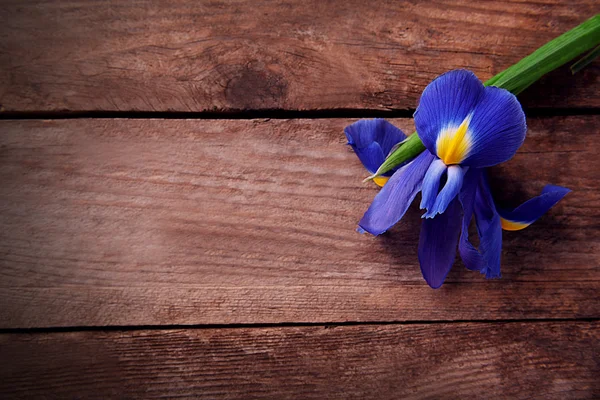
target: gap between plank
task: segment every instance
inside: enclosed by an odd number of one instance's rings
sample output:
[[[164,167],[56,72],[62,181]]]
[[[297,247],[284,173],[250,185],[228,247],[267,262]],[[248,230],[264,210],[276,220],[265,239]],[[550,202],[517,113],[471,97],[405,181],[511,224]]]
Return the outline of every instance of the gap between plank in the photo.
[[[293,110],[273,109],[271,110],[205,111],[193,112],[134,111],[8,111],[0,112],[0,120],[25,120],[48,119],[190,119],[304,119],[364,118],[412,118],[416,109],[391,109],[387,110],[367,109],[338,109],[316,110]],[[546,117],[592,115],[600,115],[600,108],[524,108],[527,117]]]
[[[225,324],[184,324],[162,325],[135,325],[129,326],[123,325],[101,326],[76,326],[54,327],[12,328],[0,328],[0,334],[31,333],[58,333],[88,331],[131,331],[154,330],[179,330],[183,329],[194,330],[221,329],[257,329],[280,328],[313,327],[333,328],[347,326],[382,326],[397,325],[401,326],[420,325],[453,324],[501,324],[524,323],[575,322],[600,322],[600,317],[591,317],[589,318],[556,318],[522,319],[468,320],[440,320],[432,321],[424,320],[402,321],[356,321],[334,322],[293,322],[271,323]]]

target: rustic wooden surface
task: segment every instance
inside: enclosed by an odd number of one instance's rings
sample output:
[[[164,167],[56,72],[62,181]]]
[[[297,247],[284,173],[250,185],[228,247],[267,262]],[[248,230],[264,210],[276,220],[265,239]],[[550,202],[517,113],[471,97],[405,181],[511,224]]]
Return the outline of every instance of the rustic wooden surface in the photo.
[[[398,326],[306,327],[189,330],[86,332],[4,335],[0,337],[0,376],[0,392],[12,398],[46,397],[50,387],[54,396],[61,398],[172,398],[177,397],[212,398],[293,398],[304,399],[349,398],[361,399],[374,397],[395,399],[450,398],[571,399],[600,397],[597,344],[600,339],[600,323],[539,322],[535,323],[465,323]]]
[[[364,115],[410,116],[426,83],[451,68],[469,68],[484,80],[600,10],[596,1],[378,1],[374,2],[266,1],[14,1],[0,0],[0,361],[0,398],[365,398],[600,399],[600,337],[600,173],[600,62],[571,77],[567,67],[550,74],[519,97],[528,110],[528,139],[513,160],[491,170],[493,194],[503,204],[514,205],[538,193],[546,182],[567,186],[574,191],[536,223],[522,232],[505,232],[501,280],[488,281],[457,263],[440,290],[431,290],[421,278],[416,256],[421,212],[414,205],[401,224],[379,239],[353,231],[378,188],[360,182],[366,173],[345,142],[342,128]],[[411,118],[391,120],[409,133],[414,129]]]
[[[422,90],[433,78],[449,69],[469,68],[484,80],[490,78],[542,45],[600,11],[597,0],[572,1],[548,0],[543,2],[450,0],[444,1],[385,1],[369,2],[360,0],[328,2],[318,0],[274,1],[140,1],[132,2],[2,0],[0,18],[0,103],[6,111],[133,111],[198,111],[262,109],[413,109]],[[566,68],[552,74],[524,97],[525,105],[535,107],[600,107],[600,63],[595,63],[573,78]]]
[[[600,116],[529,119],[530,136],[515,158],[492,175],[505,181],[493,188],[511,191],[515,201],[535,194],[548,182],[569,186],[574,192],[537,223],[525,231],[505,234],[503,280],[489,281],[457,264],[442,289],[434,292],[423,282],[416,255],[421,212],[415,207],[392,233],[381,238],[355,233],[356,224],[377,190],[374,185],[360,182],[366,173],[340,133],[351,120],[100,120],[6,121],[0,125],[0,180],[3,184],[3,208],[0,220],[2,251],[0,258],[0,296],[7,305],[0,310],[1,327],[22,327],[96,325],[313,322],[595,317],[600,313],[598,266],[600,262],[599,230],[600,147],[595,144]],[[395,120],[395,124],[411,130],[412,120]]]

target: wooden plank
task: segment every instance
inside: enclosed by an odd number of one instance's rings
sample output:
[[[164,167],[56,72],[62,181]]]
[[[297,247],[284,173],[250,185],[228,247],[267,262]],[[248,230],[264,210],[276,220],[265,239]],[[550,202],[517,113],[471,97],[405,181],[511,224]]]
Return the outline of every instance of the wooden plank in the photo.
[[[480,323],[368,326],[143,331],[79,332],[40,334],[0,334],[0,392],[3,398],[165,398],[283,398],[320,399],[330,398],[421,399],[425,398],[446,399],[588,399],[600,397],[599,324],[581,322],[541,323]]]
[[[504,233],[503,280],[489,281],[457,264],[440,291],[429,290],[421,276],[416,256],[421,213],[414,204],[401,224],[379,238],[355,233],[356,224],[378,190],[374,185],[360,182],[366,173],[343,139],[342,129],[352,120],[113,120],[95,119],[7,121],[0,123],[0,316],[0,328],[89,325],[103,325],[303,322],[597,317],[600,313],[598,264],[600,260],[599,193],[600,148],[597,139],[600,116],[529,119],[529,137],[515,159],[492,171],[493,188],[501,199],[522,200],[538,193],[546,182],[568,186],[574,191],[548,214],[525,231]],[[408,131],[412,120],[392,121]]]
[[[318,0],[234,1],[171,1],[101,2],[88,0],[52,2],[46,1],[2,0],[0,18],[0,108],[9,111],[198,111],[275,109],[302,110],[345,108],[350,109],[413,109],[424,86],[438,75],[453,68],[469,68],[484,80],[503,70],[548,41],[579,24],[598,12],[597,0],[570,1],[548,0],[543,2],[446,0],[440,1],[364,1],[324,2]],[[531,107],[600,107],[600,61],[573,78],[567,68],[553,74],[524,96],[525,105]]]

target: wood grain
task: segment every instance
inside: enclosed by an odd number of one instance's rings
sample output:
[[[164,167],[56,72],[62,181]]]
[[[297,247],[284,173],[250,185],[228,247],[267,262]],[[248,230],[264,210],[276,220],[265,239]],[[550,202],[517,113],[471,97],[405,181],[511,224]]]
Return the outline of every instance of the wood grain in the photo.
[[[258,398],[289,399],[431,399],[591,399],[600,397],[600,333],[600,323],[541,323],[478,323],[336,327],[298,327],[259,329],[226,329],[114,332],[81,332],[36,334],[0,335],[0,393],[3,398],[203,398],[251,399]]]
[[[470,68],[482,79],[487,79],[511,65],[548,41],[579,24],[599,11],[596,0],[563,1],[549,0],[543,2],[447,0],[439,1],[379,1],[375,3],[356,0],[339,2],[305,1],[163,1],[107,2],[87,0],[54,2],[42,0],[3,0],[0,5],[0,110],[13,111],[213,111],[272,109],[301,110],[330,109],[414,109],[422,89],[437,75],[454,68]],[[600,107],[600,62],[596,62],[575,77],[565,68],[552,74],[522,96],[527,107]]]
[[[421,277],[416,255],[421,214],[415,204],[393,231],[378,238],[355,233],[356,224],[378,190],[373,185],[360,183],[366,172],[346,144],[341,130],[352,120],[102,120],[2,121],[0,127],[0,328],[95,325],[243,323],[544,318],[598,317],[600,313],[599,289],[600,234],[599,215],[600,177],[599,116],[529,119],[529,138],[513,160],[492,171],[494,192],[509,205],[538,193],[546,182],[567,186],[574,191],[528,230],[504,233],[503,280],[489,281],[457,263],[440,291],[430,290]],[[411,129],[412,120],[394,120],[399,127]]]

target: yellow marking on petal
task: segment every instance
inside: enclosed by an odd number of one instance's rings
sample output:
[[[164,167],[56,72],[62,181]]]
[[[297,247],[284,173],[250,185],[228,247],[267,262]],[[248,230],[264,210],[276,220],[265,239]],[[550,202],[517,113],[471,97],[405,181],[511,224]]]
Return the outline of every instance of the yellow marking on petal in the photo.
[[[516,231],[521,230],[529,226],[532,223],[525,223],[514,221],[508,220],[501,217],[500,219],[501,221],[501,225],[503,230],[510,231]]]
[[[378,186],[382,187],[386,184],[389,179],[389,177],[382,176],[378,176],[374,178],[373,177],[373,182],[377,184]]]
[[[458,128],[454,127],[450,127],[443,130],[436,141],[436,148],[438,157],[447,165],[460,164],[467,156],[471,148],[471,137],[468,131],[469,124],[471,120],[471,115],[468,115]]]

